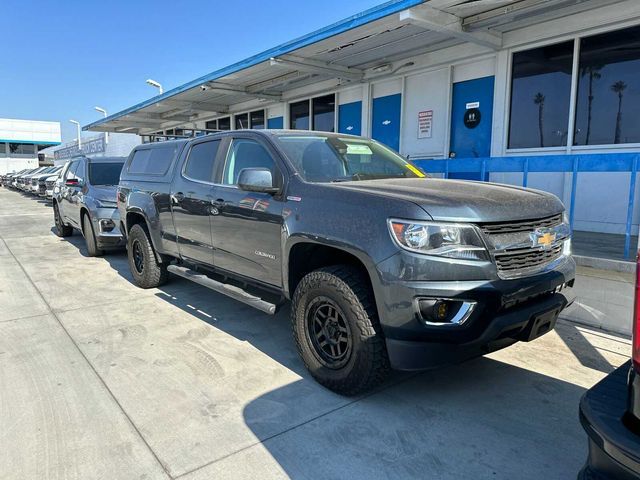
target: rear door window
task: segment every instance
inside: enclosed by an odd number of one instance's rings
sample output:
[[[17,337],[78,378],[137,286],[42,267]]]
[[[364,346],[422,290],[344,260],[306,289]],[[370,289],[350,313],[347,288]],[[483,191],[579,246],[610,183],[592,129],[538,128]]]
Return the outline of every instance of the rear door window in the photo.
[[[213,182],[213,173],[214,163],[220,146],[221,140],[216,140],[194,144],[191,149],[184,170],[184,175],[190,179],[209,183]]]
[[[164,175],[170,166],[177,150],[177,146],[173,145],[163,146],[164,147],[138,149],[134,153],[131,162],[128,168],[128,172],[132,174],[157,175]]]

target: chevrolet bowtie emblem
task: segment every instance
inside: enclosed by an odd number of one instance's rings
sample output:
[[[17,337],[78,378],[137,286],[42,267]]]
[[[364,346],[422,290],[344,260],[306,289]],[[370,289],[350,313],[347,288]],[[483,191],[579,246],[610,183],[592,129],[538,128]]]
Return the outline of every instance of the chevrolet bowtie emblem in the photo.
[[[555,231],[545,230],[538,229],[531,234],[531,238],[533,247],[539,247],[548,248],[552,246],[556,239],[557,235]]]

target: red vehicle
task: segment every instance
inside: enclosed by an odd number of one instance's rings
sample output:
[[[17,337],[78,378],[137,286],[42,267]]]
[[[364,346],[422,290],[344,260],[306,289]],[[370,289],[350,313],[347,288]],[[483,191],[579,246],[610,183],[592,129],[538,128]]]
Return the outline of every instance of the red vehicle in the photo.
[[[640,250],[636,267],[635,304],[633,323],[633,336],[632,359],[620,367],[585,393],[580,404],[580,420],[589,437],[589,454],[587,462],[578,478],[584,480],[640,480]]]

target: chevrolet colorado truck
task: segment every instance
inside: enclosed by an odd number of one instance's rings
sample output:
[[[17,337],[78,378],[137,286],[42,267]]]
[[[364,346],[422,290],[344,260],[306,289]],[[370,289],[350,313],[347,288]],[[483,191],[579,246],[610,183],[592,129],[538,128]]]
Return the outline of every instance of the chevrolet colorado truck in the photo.
[[[126,236],[129,264],[135,283],[142,288],[158,287],[168,280],[169,274],[179,275],[271,314],[290,299],[292,329],[299,353],[310,374],[324,386],[345,395],[355,395],[379,384],[389,369],[418,370],[461,361],[523,341],[530,341],[552,330],[560,312],[571,303],[576,264],[570,254],[571,233],[562,203],[550,193],[504,185],[429,178],[406,160],[380,143],[359,137],[321,132],[274,130],[247,130],[216,133],[199,138],[140,145],[132,151],[122,170],[117,197],[122,232]]]

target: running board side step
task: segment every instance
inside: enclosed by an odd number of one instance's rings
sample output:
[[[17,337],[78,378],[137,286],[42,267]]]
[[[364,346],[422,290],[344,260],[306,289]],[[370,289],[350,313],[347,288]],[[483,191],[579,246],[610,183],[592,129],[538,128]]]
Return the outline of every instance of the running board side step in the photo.
[[[276,313],[276,305],[268,302],[259,297],[255,296],[236,286],[219,282],[203,274],[179,265],[170,265],[166,268],[169,272],[199,284],[210,289],[244,303],[272,316]]]

